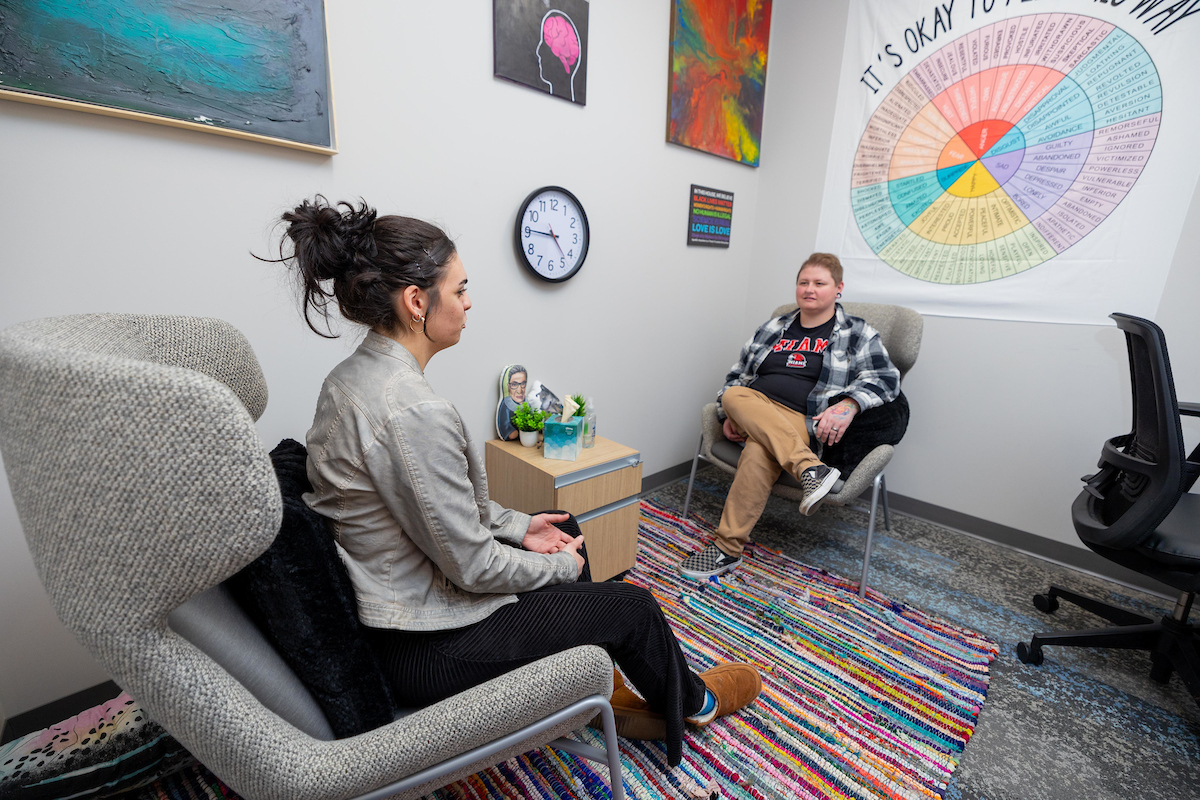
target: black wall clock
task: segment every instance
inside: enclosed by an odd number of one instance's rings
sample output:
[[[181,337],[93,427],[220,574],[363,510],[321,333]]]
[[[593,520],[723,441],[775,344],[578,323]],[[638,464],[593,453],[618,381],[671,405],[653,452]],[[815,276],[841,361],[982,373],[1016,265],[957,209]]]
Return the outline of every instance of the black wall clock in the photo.
[[[565,281],[577,273],[585,261],[590,241],[590,229],[585,211],[575,196],[564,188],[556,186],[548,186],[534,190],[521,204],[516,219],[514,239],[519,258],[536,277],[551,282]]]

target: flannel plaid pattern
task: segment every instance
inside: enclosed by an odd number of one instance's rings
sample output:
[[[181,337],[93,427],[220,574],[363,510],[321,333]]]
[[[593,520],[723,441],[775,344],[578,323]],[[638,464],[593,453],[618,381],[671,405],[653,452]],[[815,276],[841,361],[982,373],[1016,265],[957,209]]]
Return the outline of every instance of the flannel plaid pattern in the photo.
[[[860,318],[847,315],[840,304],[835,304],[836,322],[824,357],[820,378],[807,399],[807,416],[811,417],[821,412],[834,402],[847,397],[854,399],[862,410],[882,405],[895,399],[899,395],[900,371],[893,365],[877,331]],[[733,386],[750,386],[757,377],[757,370],[772,348],[794,321],[800,310],[795,310],[765,322],[744,345],[738,359],[731,368],[717,397],[719,419],[724,420],[726,415],[720,403],[725,390]]]

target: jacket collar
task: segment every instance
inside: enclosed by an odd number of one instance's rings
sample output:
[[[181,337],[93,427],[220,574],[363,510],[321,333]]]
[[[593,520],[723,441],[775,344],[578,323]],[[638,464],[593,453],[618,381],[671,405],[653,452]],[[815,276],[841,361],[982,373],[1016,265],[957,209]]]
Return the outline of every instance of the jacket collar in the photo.
[[[392,339],[372,331],[368,331],[360,346],[362,347],[399,360],[410,366],[416,372],[423,374],[415,357],[404,346]]]

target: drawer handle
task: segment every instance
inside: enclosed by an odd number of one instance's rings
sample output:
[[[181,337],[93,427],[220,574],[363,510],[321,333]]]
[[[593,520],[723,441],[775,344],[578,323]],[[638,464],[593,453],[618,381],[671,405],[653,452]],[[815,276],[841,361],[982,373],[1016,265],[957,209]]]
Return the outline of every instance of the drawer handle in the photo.
[[[578,515],[576,517],[577,522],[581,524],[593,519],[623,508],[640,501],[639,495],[635,495],[609,504]]]
[[[635,454],[572,472],[556,476],[554,480],[554,488],[558,489],[599,476],[641,464],[640,453]]]

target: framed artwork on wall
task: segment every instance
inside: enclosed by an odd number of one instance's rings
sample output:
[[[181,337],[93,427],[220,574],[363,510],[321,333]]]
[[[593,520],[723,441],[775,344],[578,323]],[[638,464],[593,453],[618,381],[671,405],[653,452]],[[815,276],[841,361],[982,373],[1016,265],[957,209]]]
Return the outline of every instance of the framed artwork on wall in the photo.
[[[589,0],[494,0],[494,75],[581,105],[586,105]]]
[[[224,0],[220,3],[187,0],[1,0],[0,5],[0,98],[102,114],[249,139],[326,154],[336,153],[336,147],[323,0]]]
[[[759,165],[772,0],[673,0],[670,54],[667,129],[667,141],[753,166]]]

